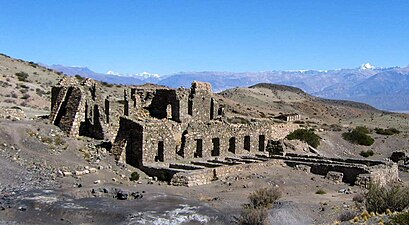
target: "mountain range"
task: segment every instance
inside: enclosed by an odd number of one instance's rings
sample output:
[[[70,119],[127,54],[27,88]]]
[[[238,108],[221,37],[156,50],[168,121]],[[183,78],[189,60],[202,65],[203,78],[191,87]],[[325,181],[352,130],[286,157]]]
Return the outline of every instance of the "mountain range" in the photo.
[[[138,74],[123,74],[111,71],[104,73],[97,73],[85,67],[72,67],[60,65],[53,65],[48,67],[55,70],[60,71],[68,75],[79,75],[110,83],[133,85],[139,85],[145,83],[152,83],[169,86],[175,88],[182,87],[189,87],[192,81],[198,80],[211,83],[214,91],[219,92],[230,88],[239,87],[245,87],[260,83],[270,83],[286,85],[297,87],[310,94],[315,96],[332,99],[338,99],[356,101],[366,103],[380,109],[392,111],[409,111],[409,67],[401,67],[379,68],[367,63],[357,68],[349,69],[321,70],[268,71],[258,72],[213,72],[209,71],[201,72],[182,72],[170,75],[162,76],[155,74],[145,72]]]

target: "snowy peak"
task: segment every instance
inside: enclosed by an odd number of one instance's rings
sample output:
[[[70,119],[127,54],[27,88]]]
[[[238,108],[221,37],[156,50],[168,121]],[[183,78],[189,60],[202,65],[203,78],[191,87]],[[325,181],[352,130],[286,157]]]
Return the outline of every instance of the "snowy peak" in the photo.
[[[376,67],[372,65],[369,63],[364,63],[366,64],[362,64],[360,68],[362,70],[372,70],[376,68]]]
[[[106,72],[106,74],[111,75],[126,77],[133,77],[145,79],[154,78],[160,79],[160,75],[158,74],[146,72],[138,73],[134,74],[130,74],[126,73],[126,74],[121,73],[110,70]]]
[[[110,71],[105,72],[107,73],[105,74],[112,75],[120,76],[121,74],[117,72],[109,70]]]

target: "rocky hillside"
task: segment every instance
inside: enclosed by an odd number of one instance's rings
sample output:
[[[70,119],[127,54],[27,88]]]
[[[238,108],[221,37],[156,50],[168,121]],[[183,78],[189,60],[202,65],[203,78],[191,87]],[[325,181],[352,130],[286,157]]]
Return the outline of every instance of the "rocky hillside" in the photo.
[[[1,88],[0,97],[1,106],[12,106],[25,107],[41,111],[48,111],[50,106],[50,94],[51,86],[56,84],[63,76],[63,74],[41,66],[35,63],[11,58],[2,54],[0,56],[0,84]]]
[[[246,88],[234,88],[221,92],[220,95],[230,100],[235,102],[239,109],[234,109],[245,115],[263,117],[274,117],[283,114],[297,113],[311,120],[318,120],[327,123],[335,123],[346,122],[354,118],[363,117],[382,113],[382,112],[366,104],[348,101],[332,100],[312,96],[297,88],[288,86],[262,83]]]

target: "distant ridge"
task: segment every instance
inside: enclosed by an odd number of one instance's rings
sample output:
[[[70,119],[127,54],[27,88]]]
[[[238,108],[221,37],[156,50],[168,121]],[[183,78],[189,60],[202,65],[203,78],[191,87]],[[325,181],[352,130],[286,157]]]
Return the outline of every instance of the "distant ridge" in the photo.
[[[296,87],[314,96],[330,99],[343,100],[347,100],[366,103],[380,109],[391,111],[409,111],[409,67],[397,67],[383,68],[377,67],[369,63],[365,63],[360,66],[352,69],[320,70],[267,71],[259,72],[213,72],[209,71],[203,72],[185,72],[169,75],[160,76],[156,74],[152,74],[142,73],[140,77],[135,74],[131,76],[126,76],[122,74],[110,71],[110,74],[97,73],[85,67],[67,67],[60,65],[55,65],[48,67],[55,70],[63,72],[68,75],[74,76],[75,74],[114,84],[139,85],[145,83],[151,83],[158,84],[174,88],[182,87],[189,87],[192,82],[198,80],[211,83],[214,91],[217,92],[236,87],[247,87],[262,83],[271,83]]]

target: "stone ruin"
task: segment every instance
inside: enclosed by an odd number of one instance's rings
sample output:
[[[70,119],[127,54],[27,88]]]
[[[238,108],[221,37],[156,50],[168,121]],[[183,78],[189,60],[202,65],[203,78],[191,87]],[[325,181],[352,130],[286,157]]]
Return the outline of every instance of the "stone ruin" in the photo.
[[[281,149],[276,150],[279,156],[274,157],[268,156],[267,147],[279,147],[279,140],[284,138],[289,133],[299,127],[292,123],[276,123],[271,120],[253,120],[247,123],[230,123],[226,117],[224,105],[219,102],[220,97],[214,94],[209,83],[199,82],[193,82],[191,88],[170,89],[166,87],[150,86],[131,87],[124,90],[123,98],[117,100],[111,96],[103,96],[103,89],[94,81],[90,79],[81,80],[71,77],[65,77],[59,85],[52,88],[50,120],[56,125],[71,136],[86,136],[112,143],[111,152],[118,161],[138,168],[152,176],[156,176],[160,179],[171,181],[173,185],[183,185],[187,186],[204,184],[223,176],[245,170],[254,169],[285,161],[286,159]],[[298,164],[310,165],[321,162],[319,158]],[[292,115],[290,120],[300,119],[298,115]],[[356,169],[364,174],[368,171]],[[294,160],[287,160],[289,166]],[[344,175],[344,180],[348,179],[349,175]]]
[[[274,118],[288,122],[295,121],[297,121],[301,119],[301,116],[299,114],[295,113],[291,114],[283,114],[276,117]]]

